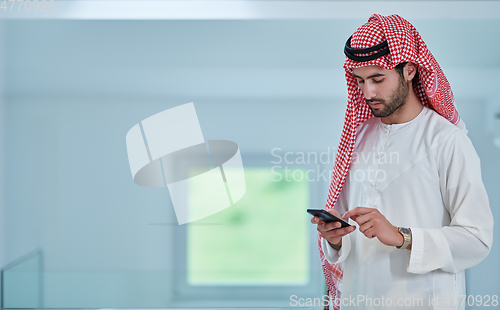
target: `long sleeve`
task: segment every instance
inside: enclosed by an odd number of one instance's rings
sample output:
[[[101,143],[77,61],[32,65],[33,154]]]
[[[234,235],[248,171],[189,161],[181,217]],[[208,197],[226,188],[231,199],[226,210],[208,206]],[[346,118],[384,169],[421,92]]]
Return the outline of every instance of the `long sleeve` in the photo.
[[[493,219],[489,204],[488,197],[481,178],[480,160],[470,140],[462,130],[454,130],[446,141],[437,146],[435,154],[438,167],[440,188],[443,202],[450,215],[450,224],[441,228],[431,229],[412,227],[412,248],[407,271],[411,273],[422,274],[439,269],[452,273],[456,273],[479,263],[489,254],[493,239]]]
[[[341,249],[337,251],[331,247],[326,239],[322,238],[322,248],[326,258],[330,263],[335,264],[341,263],[345,261],[348,256],[349,253],[351,248],[351,244],[350,235],[347,235],[342,238],[342,245]]]

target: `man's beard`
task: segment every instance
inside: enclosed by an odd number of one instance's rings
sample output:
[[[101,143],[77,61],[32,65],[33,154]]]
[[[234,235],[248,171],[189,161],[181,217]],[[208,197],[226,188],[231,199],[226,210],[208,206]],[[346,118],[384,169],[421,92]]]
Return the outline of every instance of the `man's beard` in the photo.
[[[369,106],[373,115],[376,117],[387,117],[394,113],[395,111],[404,105],[407,101],[409,93],[409,87],[402,77],[400,77],[400,83],[398,88],[392,95],[387,104],[385,100],[379,99],[366,100],[367,104],[371,102],[378,102],[382,104],[379,108],[375,109]],[[384,106],[383,110],[379,109]]]

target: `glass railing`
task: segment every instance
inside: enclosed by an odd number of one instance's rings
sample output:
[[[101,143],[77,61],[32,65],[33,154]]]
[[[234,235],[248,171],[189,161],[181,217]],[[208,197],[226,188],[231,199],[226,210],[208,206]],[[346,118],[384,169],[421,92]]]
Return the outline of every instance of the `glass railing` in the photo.
[[[21,257],[5,266],[1,271],[1,306],[3,309],[10,308],[42,308],[44,304],[43,301],[43,254],[41,250],[36,250]]]

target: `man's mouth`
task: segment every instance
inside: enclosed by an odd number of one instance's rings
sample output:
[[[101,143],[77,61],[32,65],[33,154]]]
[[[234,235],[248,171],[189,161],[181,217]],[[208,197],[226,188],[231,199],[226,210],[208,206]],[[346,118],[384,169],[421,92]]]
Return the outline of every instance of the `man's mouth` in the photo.
[[[371,108],[377,108],[381,106],[383,104],[379,102],[370,102],[369,105]]]

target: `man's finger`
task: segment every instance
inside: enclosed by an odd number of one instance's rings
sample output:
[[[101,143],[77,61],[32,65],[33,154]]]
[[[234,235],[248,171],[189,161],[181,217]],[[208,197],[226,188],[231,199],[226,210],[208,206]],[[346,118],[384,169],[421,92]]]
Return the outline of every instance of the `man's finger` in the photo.
[[[340,223],[336,222],[329,222],[331,223],[326,223],[323,225],[318,225],[317,230],[322,232],[335,231],[340,229],[341,227]]]
[[[351,227],[346,227],[338,229],[325,231],[320,231],[321,234],[323,238],[340,237],[342,237],[354,231],[357,228],[354,226],[349,226]]]
[[[327,210],[327,212],[337,217],[340,217],[340,214],[334,209],[329,209],[331,210]]]
[[[330,223],[325,223],[324,228],[325,226],[325,230],[331,230],[340,228],[342,225],[341,226],[340,222],[328,222]]]
[[[351,218],[357,223],[361,226],[362,225],[368,222],[372,219],[374,218],[374,216],[373,212],[371,212],[366,214],[360,215],[356,215],[352,217]]]
[[[368,238],[371,239],[375,237],[376,237],[376,235],[374,229],[371,227],[367,229],[362,233]]]
[[[366,232],[366,231],[372,228],[373,228],[373,223],[369,221],[365,223],[364,224],[359,226],[359,231],[363,233],[364,235]]]
[[[319,219],[320,218],[315,216],[311,218],[311,222],[312,224],[316,224],[320,225],[325,224],[325,222]]]
[[[355,215],[361,215],[373,212],[374,208],[361,207],[357,207],[345,213],[342,217],[344,219],[350,218]]]

